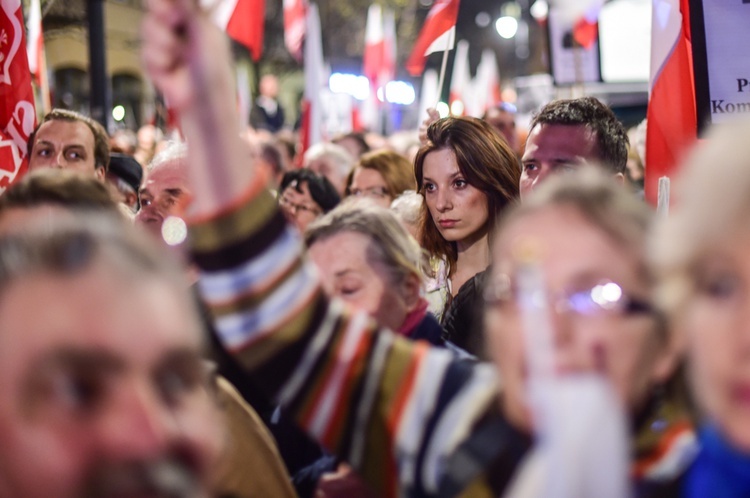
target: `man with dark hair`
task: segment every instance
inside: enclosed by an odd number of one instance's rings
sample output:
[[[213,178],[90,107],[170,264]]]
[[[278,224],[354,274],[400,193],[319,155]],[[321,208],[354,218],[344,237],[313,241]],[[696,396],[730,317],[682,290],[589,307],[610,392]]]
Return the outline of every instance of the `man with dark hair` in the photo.
[[[53,167],[76,170],[88,174],[92,174],[103,181],[109,162],[109,138],[105,129],[99,123],[88,117],[73,111],[61,109],[54,109],[45,116],[29,138],[28,143],[29,171],[46,167]]]
[[[520,191],[522,199],[549,175],[561,171],[565,171],[587,164],[597,164],[611,170],[618,181],[622,181],[627,160],[628,140],[626,130],[611,110],[596,98],[586,97],[582,98],[554,101],[545,105],[531,121],[530,130],[522,160],[522,173],[520,183]]]

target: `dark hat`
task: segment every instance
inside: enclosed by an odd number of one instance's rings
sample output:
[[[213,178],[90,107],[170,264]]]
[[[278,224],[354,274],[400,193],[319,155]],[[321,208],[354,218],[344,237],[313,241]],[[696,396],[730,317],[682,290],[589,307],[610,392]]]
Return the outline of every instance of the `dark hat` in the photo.
[[[139,162],[131,156],[119,153],[111,153],[108,172],[121,179],[133,188],[135,192],[139,192],[143,176],[143,169]]]

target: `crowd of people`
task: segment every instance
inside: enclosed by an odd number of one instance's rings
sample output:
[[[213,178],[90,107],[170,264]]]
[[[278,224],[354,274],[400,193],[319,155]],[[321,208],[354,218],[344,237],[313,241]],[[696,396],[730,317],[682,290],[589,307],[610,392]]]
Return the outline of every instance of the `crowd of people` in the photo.
[[[91,118],[58,109],[46,115],[28,141],[29,173],[0,197],[0,498],[165,496],[170,497],[680,497],[750,497],[750,296],[750,234],[743,220],[750,212],[750,126],[737,123],[716,128],[683,165],[669,214],[657,218],[632,185],[628,133],[607,105],[591,97],[549,102],[534,116],[525,139],[515,130],[514,107],[501,103],[481,118],[427,116],[415,151],[384,146],[356,133],[311,148],[299,159],[284,130],[242,131],[232,96],[231,56],[226,40],[192,1],[150,0],[143,27],[143,62],[154,84],[180,115],[185,142],[164,143],[154,127],[144,127],[138,140],[116,140]],[[283,111],[273,105],[274,81],[266,78],[261,103],[265,114],[283,122]]]

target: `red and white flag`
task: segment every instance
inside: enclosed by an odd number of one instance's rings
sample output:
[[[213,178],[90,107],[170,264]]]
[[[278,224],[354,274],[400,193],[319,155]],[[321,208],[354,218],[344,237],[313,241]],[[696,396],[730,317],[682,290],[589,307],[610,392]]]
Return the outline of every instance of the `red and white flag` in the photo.
[[[263,47],[265,0],[201,0],[201,4],[208,10],[214,22],[232,38],[247,47],[256,62],[260,59]]]
[[[322,126],[323,122],[323,115],[321,101],[321,91],[325,82],[325,71],[323,55],[320,21],[317,5],[312,3],[307,10],[306,33],[306,38],[304,46],[304,67],[305,85],[302,105],[301,136],[303,153],[311,146],[321,142],[323,138]]]
[[[4,190],[13,182],[25,174],[27,167],[27,141],[36,126],[36,117],[33,92],[27,57],[21,0],[0,0],[0,95],[4,95],[0,102],[0,163],[0,191]]]
[[[376,91],[380,83],[380,72],[383,65],[384,51],[384,31],[382,11],[380,4],[373,4],[369,6],[365,32],[365,45],[363,57],[363,74],[368,78],[372,92]]]
[[[648,201],[656,206],[659,178],[663,176],[671,177],[685,152],[693,145],[697,138],[697,124],[690,27],[688,0],[654,0],[653,5],[652,20],[651,76],[647,120],[645,194]]]
[[[283,0],[284,27],[284,34],[285,44],[289,52],[297,62],[302,61],[302,56],[303,42],[305,37],[306,17],[307,4],[306,0]]]
[[[460,116],[469,114],[472,99],[471,78],[469,67],[469,43],[465,40],[460,40],[457,44],[456,51],[450,84],[449,103],[451,114]]]
[[[453,49],[455,37],[455,29],[459,8],[459,0],[437,0],[429,12],[412,52],[406,63],[406,69],[413,76],[419,75],[423,72],[427,56],[435,52]]]
[[[44,51],[44,41],[42,27],[42,20],[40,0],[31,0],[27,20],[27,53],[29,68],[40,94],[40,101],[45,114],[51,109],[45,52]]]
[[[475,117],[480,117],[485,113],[488,108],[497,104],[501,99],[501,87],[500,76],[495,53],[489,49],[485,49],[482,53],[476,76],[473,83],[473,94],[475,97],[471,107],[471,115]]]

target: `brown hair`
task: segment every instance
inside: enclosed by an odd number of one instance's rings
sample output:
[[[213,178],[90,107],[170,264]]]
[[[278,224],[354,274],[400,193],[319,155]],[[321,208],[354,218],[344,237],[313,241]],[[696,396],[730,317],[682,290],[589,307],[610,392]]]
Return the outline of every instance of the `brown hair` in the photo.
[[[61,169],[55,169],[45,168],[28,174],[20,181],[8,189],[0,198],[0,213],[12,208],[32,208],[37,206],[50,204],[72,209],[78,209],[119,213],[118,203],[113,197],[106,184],[92,177],[77,172]]]
[[[519,197],[519,183],[521,170],[515,153],[491,126],[485,122],[476,118],[454,117],[447,117],[434,122],[427,130],[427,143],[420,148],[415,159],[414,170],[419,192],[423,194],[423,169],[426,156],[438,150],[449,149],[454,152],[459,170],[469,184],[486,194],[488,206],[488,227],[492,232],[503,210]],[[448,265],[449,275],[453,273],[457,259],[457,247],[455,242],[448,242],[442,237],[430,215],[425,202],[421,209],[419,233],[421,246],[432,255],[445,258]]]
[[[27,143],[28,155],[31,156],[36,134],[42,125],[49,121],[56,120],[72,122],[81,122],[87,125],[94,137],[94,152],[95,168],[104,168],[105,172],[108,169],[110,149],[109,142],[109,137],[103,126],[91,118],[71,110],[61,109],[52,109],[42,120],[30,136]]]
[[[624,127],[610,108],[594,97],[581,97],[583,98],[556,100],[547,104],[533,117],[529,127],[530,131],[539,125],[547,124],[551,125],[584,126],[594,132],[597,143],[598,158],[604,166],[616,173],[623,173],[626,167],[629,141],[627,133]]]
[[[363,155],[350,173],[347,179],[347,195],[349,195],[349,189],[353,180],[354,174],[357,168],[370,169],[378,172],[383,178],[386,184],[389,196],[394,199],[406,191],[416,189],[416,182],[411,163],[403,156],[393,151],[381,150],[380,151],[370,152]]]

